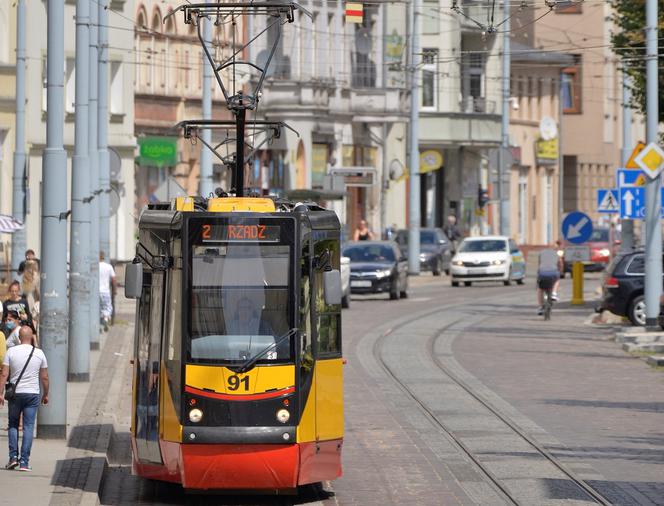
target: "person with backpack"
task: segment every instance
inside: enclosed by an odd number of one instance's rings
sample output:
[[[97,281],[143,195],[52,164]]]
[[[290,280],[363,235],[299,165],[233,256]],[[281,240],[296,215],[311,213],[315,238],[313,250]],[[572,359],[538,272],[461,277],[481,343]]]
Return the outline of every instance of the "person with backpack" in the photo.
[[[25,325],[20,328],[19,333],[20,344],[8,349],[3,360],[2,369],[0,376],[0,406],[4,405],[6,399],[9,404],[9,427],[8,434],[9,460],[5,468],[11,470],[18,467],[19,471],[27,472],[32,471],[29,462],[37,413],[40,403],[48,405],[49,381],[47,367],[47,360],[42,350],[32,345],[34,337],[32,327]],[[19,424],[22,416],[23,423],[23,437],[19,456],[18,438]]]

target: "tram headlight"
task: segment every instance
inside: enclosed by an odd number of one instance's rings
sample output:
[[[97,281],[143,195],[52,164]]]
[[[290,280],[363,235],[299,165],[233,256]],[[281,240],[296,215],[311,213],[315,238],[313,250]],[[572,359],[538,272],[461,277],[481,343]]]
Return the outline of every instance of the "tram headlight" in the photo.
[[[200,422],[201,421],[203,416],[203,412],[199,409],[195,408],[189,411],[189,418],[191,422],[196,423]]]
[[[290,418],[290,414],[288,410],[284,409],[277,410],[276,417],[279,422],[284,424],[287,423]]]

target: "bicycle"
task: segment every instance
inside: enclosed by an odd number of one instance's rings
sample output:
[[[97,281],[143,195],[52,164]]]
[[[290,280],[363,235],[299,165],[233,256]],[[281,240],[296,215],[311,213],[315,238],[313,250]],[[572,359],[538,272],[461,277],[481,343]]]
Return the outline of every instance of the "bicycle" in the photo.
[[[543,311],[544,320],[551,320],[551,314],[553,303],[553,291],[552,287],[546,289],[543,291],[544,307],[544,313]]]

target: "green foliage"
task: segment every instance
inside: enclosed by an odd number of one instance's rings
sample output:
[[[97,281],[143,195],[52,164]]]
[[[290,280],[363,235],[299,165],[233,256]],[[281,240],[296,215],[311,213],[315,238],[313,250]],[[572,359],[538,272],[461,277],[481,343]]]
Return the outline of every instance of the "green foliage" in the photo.
[[[645,26],[646,22],[645,13],[645,0],[611,0],[613,11],[612,20],[615,26],[611,36],[611,40],[614,51],[621,60],[621,67],[632,77],[632,108],[640,111],[645,115],[646,105],[646,69]],[[664,0],[658,0],[658,62],[662,62],[663,48],[662,37],[664,33]],[[659,122],[664,121],[664,93],[659,93]],[[664,72],[661,66],[658,75],[659,89],[664,91]]]

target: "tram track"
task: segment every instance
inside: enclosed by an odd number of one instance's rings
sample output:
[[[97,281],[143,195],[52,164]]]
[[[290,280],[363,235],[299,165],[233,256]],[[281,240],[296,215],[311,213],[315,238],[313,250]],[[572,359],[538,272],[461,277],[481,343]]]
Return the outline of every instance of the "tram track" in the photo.
[[[465,319],[460,318],[435,329],[427,341],[427,351],[434,364],[443,376],[453,382],[514,434],[532,448],[534,452],[553,466],[580,490],[591,503],[607,505],[613,504],[594,489],[557,459],[530,435],[480,394],[470,385],[451,371],[440,359],[435,352],[436,342],[445,334],[451,332],[460,332],[468,330],[490,317],[485,316],[462,328],[454,328]],[[417,321],[437,313],[457,309],[468,302],[446,305],[417,314],[410,318],[401,321],[396,325],[383,332],[373,345],[373,355],[384,371],[416,404],[433,425],[441,429],[453,442],[477,467],[493,486],[495,490],[508,504],[519,505],[524,504],[482,460],[444,420],[433,411],[427,404],[399,375],[385,360],[383,350],[386,339],[397,331],[405,328]],[[504,296],[492,296],[474,300],[478,304],[489,302],[498,298],[504,301]]]

